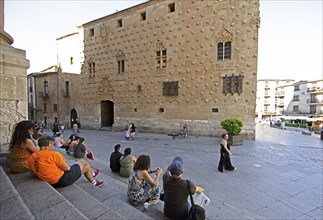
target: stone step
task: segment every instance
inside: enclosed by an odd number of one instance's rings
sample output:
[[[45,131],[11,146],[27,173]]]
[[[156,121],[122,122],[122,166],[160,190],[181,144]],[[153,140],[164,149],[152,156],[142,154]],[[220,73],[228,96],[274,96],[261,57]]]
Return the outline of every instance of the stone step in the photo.
[[[99,169],[101,172],[97,179],[104,182],[104,186],[99,188],[97,187],[89,187],[89,184],[84,177],[83,177],[74,184],[81,188],[95,198],[107,206],[107,207],[112,209],[127,219],[152,219],[151,216],[155,219],[161,219],[159,218],[154,218],[158,215],[152,214],[158,212],[158,210],[149,214],[143,212],[144,210],[143,206],[135,206],[129,203],[127,195],[128,179],[121,176],[112,172],[106,162],[97,160],[88,160],[91,165],[93,169]],[[69,164],[75,163],[79,159],[75,159],[72,155],[65,154],[64,150],[60,149],[55,149],[63,154],[68,160]]]
[[[122,177],[117,173],[112,172],[109,167],[107,161],[104,161],[97,160],[93,161],[90,161],[92,167],[97,168],[95,169],[100,169],[101,172],[110,177],[112,177],[107,179],[109,186],[113,186],[115,187],[117,186],[118,191],[114,191],[114,197],[134,207],[135,207],[142,212],[143,212],[154,219],[166,220],[167,218],[164,216],[163,211],[163,207],[164,205],[162,201],[160,201],[155,205],[149,207],[149,211],[144,211],[144,207],[142,205],[140,206],[135,206],[128,201],[127,193],[128,182],[128,178]]]
[[[6,173],[10,180],[13,185],[19,194],[25,204],[35,219],[43,220],[44,219],[89,219],[81,212],[71,203],[67,200],[49,184],[47,182],[40,180],[29,173],[15,174],[10,174],[9,169],[5,169]],[[5,197],[8,192],[5,192]],[[11,208],[14,209],[14,207]]]
[[[89,183],[79,180],[74,184],[81,188],[93,197],[98,200],[107,207],[113,210],[118,213],[126,219],[153,219],[146,214],[139,210],[134,206],[129,203],[127,197],[127,189],[122,182],[119,186],[114,179],[102,172],[98,177],[98,179],[104,181],[105,185],[102,187],[88,187]]]
[[[25,219],[32,220],[36,219],[34,217],[16,190],[8,177],[1,166],[0,167],[0,195],[1,193],[0,202],[0,215],[2,220],[21,219]]]
[[[57,188],[57,191],[60,193],[86,216],[91,220],[94,219],[127,219],[121,215],[117,212],[105,205],[100,201],[94,197],[77,185],[73,183],[73,185],[66,187],[61,188]],[[97,188],[85,180],[81,179],[77,181],[82,183],[84,183],[84,187],[87,188]],[[105,194],[104,193],[100,188],[101,194]],[[83,182],[86,181],[85,183]]]

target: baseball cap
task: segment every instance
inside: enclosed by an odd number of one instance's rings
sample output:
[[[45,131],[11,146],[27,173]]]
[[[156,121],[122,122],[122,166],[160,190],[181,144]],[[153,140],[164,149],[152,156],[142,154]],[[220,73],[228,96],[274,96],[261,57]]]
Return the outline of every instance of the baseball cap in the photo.
[[[183,159],[180,157],[175,157],[172,163],[171,164],[169,169],[172,176],[174,175],[179,176],[183,173]]]

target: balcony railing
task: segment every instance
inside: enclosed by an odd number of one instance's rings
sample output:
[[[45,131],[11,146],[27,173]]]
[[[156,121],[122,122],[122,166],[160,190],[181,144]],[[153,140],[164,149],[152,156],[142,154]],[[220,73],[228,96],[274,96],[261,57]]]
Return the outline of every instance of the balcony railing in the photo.
[[[315,99],[311,99],[309,103],[312,104],[318,104],[323,103],[323,100]]]
[[[310,93],[323,93],[323,89],[319,87],[311,87],[307,89],[307,92]]]
[[[62,90],[62,95],[65,97],[70,97],[70,91]]]
[[[284,96],[285,94],[285,92],[283,91],[277,91],[275,94],[275,96]]]
[[[41,98],[49,98],[49,92],[38,92],[38,96]]]

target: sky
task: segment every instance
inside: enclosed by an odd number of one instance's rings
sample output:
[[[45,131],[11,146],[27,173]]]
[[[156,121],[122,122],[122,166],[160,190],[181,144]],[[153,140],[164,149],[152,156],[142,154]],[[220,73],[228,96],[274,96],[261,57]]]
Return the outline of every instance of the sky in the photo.
[[[260,12],[261,20],[259,32],[258,59],[258,79],[280,79],[313,80],[323,79],[322,66],[322,16],[323,0],[260,0]],[[5,0],[4,10],[5,20],[4,30],[14,38],[14,42],[12,46],[26,51],[26,55],[30,62],[30,68],[26,71],[29,73],[38,72],[48,67],[56,64],[56,38],[75,32],[77,26],[135,5],[145,2],[145,0],[54,0]]]

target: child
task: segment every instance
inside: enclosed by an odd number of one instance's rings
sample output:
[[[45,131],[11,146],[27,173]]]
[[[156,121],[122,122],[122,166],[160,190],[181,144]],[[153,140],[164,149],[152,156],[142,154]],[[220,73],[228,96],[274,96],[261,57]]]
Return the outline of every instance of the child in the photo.
[[[126,125],[124,131],[125,139],[128,140],[129,140],[130,136],[130,130],[128,125]]]

